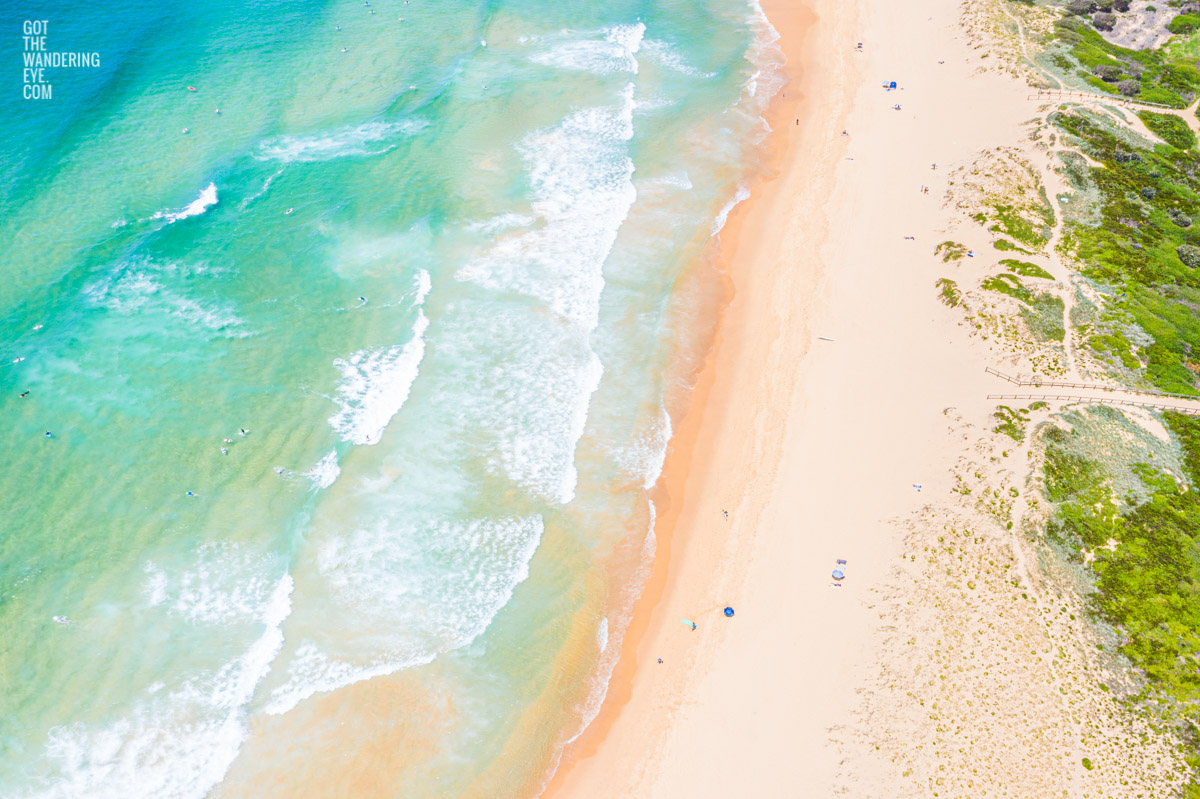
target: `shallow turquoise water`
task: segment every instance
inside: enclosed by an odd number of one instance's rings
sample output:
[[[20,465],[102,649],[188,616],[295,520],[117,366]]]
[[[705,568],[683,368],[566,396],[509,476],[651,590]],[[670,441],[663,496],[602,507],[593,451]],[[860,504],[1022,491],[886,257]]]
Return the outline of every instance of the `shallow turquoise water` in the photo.
[[[227,777],[254,726],[364,680],[405,673],[436,675],[462,712],[441,733],[437,754],[396,754],[407,774],[403,796],[455,795],[473,785],[509,743],[520,717],[554,686],[562,717],[534,735],[528,783],[552,766],[555,752],[595,711],[652,546],[650,499],[670,433],[669,409],[686,390],[687,361],[705,325],[694,269],[754,161],[762,102],[773,90],[768,31],[754,6],[725,2],[342,2],[169,4],[119,1],[87,9],[65,1],[38,6],[51,50],[99,51],[100,68],[52,71],[54,99],[34,103],[7,91],[0,121],[0,331],[0,448],[0,797],[206,797]],[[0,55],[4,74],[20,75],[18,35]],[[22,2],[2,10],[5,30],[19,30]],[[413,707],[394,722],[420,728],[425,710]],[[320,759],[296,740],[293,755]]]

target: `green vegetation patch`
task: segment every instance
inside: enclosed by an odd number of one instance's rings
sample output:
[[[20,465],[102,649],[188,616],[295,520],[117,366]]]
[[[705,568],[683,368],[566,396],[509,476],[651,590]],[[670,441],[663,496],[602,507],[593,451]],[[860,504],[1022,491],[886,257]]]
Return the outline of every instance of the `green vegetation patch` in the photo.
[[[961,298],[961,293],[955,281],[948,278],[940,278],[935,284],[939,290],[939,299],[945,304],[950,307],[956,307],[960,304]]]
[[[1177,16],[1168,23],[1167,28],[1171,33],[1178,34],[1189,34],[1200,28],[1200,17],[1189,13],[1185,13]]]
[[[1194,222],[1200,213],[1200,156],[1193,150],[1140,146],[1138,140],[1092,115],[1055,113],[1051,122],[1075,139],[1080,148],[1103,167],[1088,167],[1088,179],[1097,192],[1100,221],[1095,225],[1069,220],[1063,248],[1080,263],[1083,274],[1098,284],[1111,287],[1111,300],[1104,306],[1089,342],[1095,350],[1109,353],[1127,367],[1139,370],[1150,384],[1167,391],[1196,394],[1196,375],[1200,370],[1200,231]],[[1117,330],[1134,325],[1149,336],[1144,343],[1121,341]]]
[[[1053,280],[1053,276],[1043,268],[1035,264],[1029,262],[1012,259],[1005,259],[1000,261],[1000,265],[1017,274],[1022,276]]]
[[[1017,275],[1004,273],[988,277],[980,283],[984,290],[995,291],[1014,298],[1024,304],[1020,314],[1034,336],[1041,340],[1062,341],[1065,337],[1064,317],[1065,307],[1063,300],[1051,294],[1043,292],[1035,293],[1023,284]]]
[[[1046,341],[1063,341],[1065,337],[1064,317],[1065,305],[1062,299],[1048,293],[1039,293],[1034,295],[1027,308],[1022,308],[1021,313],[1022,317],[1031,331],[1038,339]]]
[[[1006,435],[1019,443],[1025,439],[1025,426],[1028,419],[1029,411],[1025,409],[1015,409],[1001,404],[994,413],[994,417],[998,420],[998,425],[994,428],[994,432]]]
[[[1121,651],[1149,680],[1140,698],[1165,700],[1177,719],[1193,714],[1200,699],[1200,493],[1194,489],[1200,476],[1200,419],[1171,412],[1162,417],[1176,444],[1166,445],[1110,408],[1093,408],[1063,416],[1071,428],[1047,427],[1041,436],[1047,448],[1044,469],[1046,498],[1054,504],[1054,516],[1047,533],[1088,562],[1096,589],[1089,599],[1094,612],[1115,627],[1122,640]]]
[[[1023,284],[1017,276],[1009,274],[1001,274],[985,278],[981,283],[981,288],[1005,294],[1026,303],[1030,303],[1034,296]]]
[[[960,243],[948,240],[940,243],[935,248],[934,255],[943,255],[943,262],[947,262],[960,260],[966,255],[967,251],[966,246]]]
[[[993,245],[997,250],[1004,251],[1013,251],[1022,253],[1028,255],[1034,255],[1034,253],[1019,246],[1005,239],[1001,238],[994,242]]]
[[[1056,22],[1055,35],[1066,50],[1053,56],[1054,65],[1065,72],[1075,74],[1093,90],[1177,108],[1186,108],[1200,90],[1200,73],[1189,56],[1175,57],[1173,51],[1161,49],[1131,50],[1109,42],[1087,22],[1071,15]]]
[[[1175,115],[1143,111],[1138,113],[1138,117],[1143,121],[1147,128],[1170,145],[1179,149],[1186,150],[1194,148],[1197,142],[1196,134],[1190,129],[1185,120]]]

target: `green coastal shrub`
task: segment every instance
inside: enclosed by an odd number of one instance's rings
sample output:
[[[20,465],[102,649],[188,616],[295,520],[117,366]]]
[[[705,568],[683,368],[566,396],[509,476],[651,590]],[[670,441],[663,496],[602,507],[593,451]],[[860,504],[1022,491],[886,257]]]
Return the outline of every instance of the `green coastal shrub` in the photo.
[[[1027,255],[1033,255],[1033,253],[1023,248],[1004,238],[1000,238],[993,243],[995,249],[1003,251],[1013,251],[1020,252]]]
[[[1182,118],[1171,114],[1166,114],[1145,111],[1137,113],[1139,117],[1150,130],[1169,144],[1179,149],[1187,150],[1195,147],[1197,140],[1196,135]]]
[[[955,281],[948,278],[941,278],[934,283],[939,289],[939,299],[945,304],[950,307],[957,307],[961,299],[961,294]]]
[[[1050,56],[1059,69],[1077,74],[1097,91],[1125,96],[1177,108],[1186,108],[1189,104],[1186,98],[1200,94],[1200,73],[1184,49],[1176,53],[1165,48],[1133,50],[1108,41],[1090,24],[1086,14],[1097,12],[1104,15],[1111,10],[1094,4],[1070,6],[1071,13],[1055,22],[1055,36],[1065,48]],[[1112,69],[1119,69],[1127,77],[1114,84],[1111,80]],[[1106,67],[1103,71],[1106,80],[1096,76],[1099,67]],[[1108,17],[1100,17],[1100,24],[1107,25]],[[1114,2],[1113,9],[1121,10]]]
[[[981,288],[990,291],[994,291],[1005,294],[1025,303],[1031,303],[1034,295],[1025,287],[1017,276],[1009,274],[1001,274],[985,278],[981,283]]]
[[[1141,149],[1104,119],[1085,113],[1058,113],[1052,116],[1051,121],[1100,167],[1086,168],[1086,180],[1096,199],[1094,217],[1067,220],[1063,241],[1086,277],[1111,288],[1113,300],[1084,334],[1086,345],[1104,359],[1136,373],[1161,390],[1197,394],[1197,370],[1200,366],[1200,243],[1191,232],[1198,226],[1183,227],[1200,215],[1200,153],[1161,145],[1153,150]]]
[[[943,262],[947,262],[961,260],[967,254],[967,249],[964,244],[948,240],[940,243],[935,247],[934,255],[943,255]]]
[[[1190,33],[1200,27],[1200,17],[1192,14],[1181,14],[1169,22],[1167,27],[1170,32],[1176,34],[1185,34]]]
[[[1183,475],[1172,474],[1155,465],[1120,462],[1107,465],[1085,454],[1095,447],[1073,430],[1049,427],[1042,436],[1047,448],[1044,472],[1047,499],[1054,505],[1054,516],[1046,532],[1076,551],[1082,546],[1095,556],[1090,566],[1096,591],[1088,598],[1091,608],[1121,633],[1121,653],[1145,674],[1149,684],[1141,696],[1157,695],[1162,709],[1176,708],[1181,724],[1200,699],[1200,671],[1196,669],[1195,653],[1200,652],[1200,590],[1196,590],[1200,566],[1200,493],[1194,488],[1200,479],[1200,419],[1168,411],[1162,419],[1180,448]],[[1114,469],[1132,469],[1149,493],[1145,500],[1114,499]]]
[[[1043,268],[1035,264],[1029,262],[1012,259],[1002,259],[1000,264],[1009,270],[1023,276],[1053,280],[1053,276]]]
[[[1136,97],[1141,91],[1141,84],[1139,80],[1135,79],[1128,79],[1120,82],[1117,88],[1121,95],[1128,97]]]

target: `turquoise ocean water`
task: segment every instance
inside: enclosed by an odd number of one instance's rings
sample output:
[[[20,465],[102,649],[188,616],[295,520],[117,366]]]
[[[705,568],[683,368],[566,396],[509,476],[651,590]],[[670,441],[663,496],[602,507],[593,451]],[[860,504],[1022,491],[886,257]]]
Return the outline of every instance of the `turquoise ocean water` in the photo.
[[[0,797],[513,796],[536,794],[564,746],[595,715],[653,550],[653,487],[708,324],[714,280],[703,259],[757,156],[763,102],[778,87],[773,34],[757,7],[738,0],[252,2],[7,2],[0,11],[0,263]],[[50,70],[52,100],[21,99],[22,20],[47,19],[47,50],[99,52],[99,67]]]

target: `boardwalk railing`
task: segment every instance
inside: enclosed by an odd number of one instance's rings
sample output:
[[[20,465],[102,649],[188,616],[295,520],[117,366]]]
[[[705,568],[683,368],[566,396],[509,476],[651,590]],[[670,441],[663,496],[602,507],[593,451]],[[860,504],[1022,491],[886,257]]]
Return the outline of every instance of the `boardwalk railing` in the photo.
[[[1200,415],[1200,406],[1194,407],[1169,405],[1164,403],[1146,402],[1141,401],[1068,395],[1032,394],[989,394],[986,399],[1055,401],[1084,402],[1097,404],[1122,405],[1169,410],[1192,415]]]
[[[1069,99],[1088,100],[1099,100],[1119,104],[1145,106],[1176,110],[1182,110],[1166,104],[1136,100],[1119,95],[1109,95],[1071,90],[1040,90],[1035,94],[1028,95],[1026,99],[1035,100]]]
[[[1122,392],[1126,393],[1168,397],[1174,397],[1193,400],[1200,400],[1200,396],[1180,393],[1167,392],[1110,385],[1038,380],[1029,381],[1007,375],[990,367],[985,367],[985,372],[993,375],[1019,386],[1024,386],[1062,388],[1071,388],[1111,392]]]

